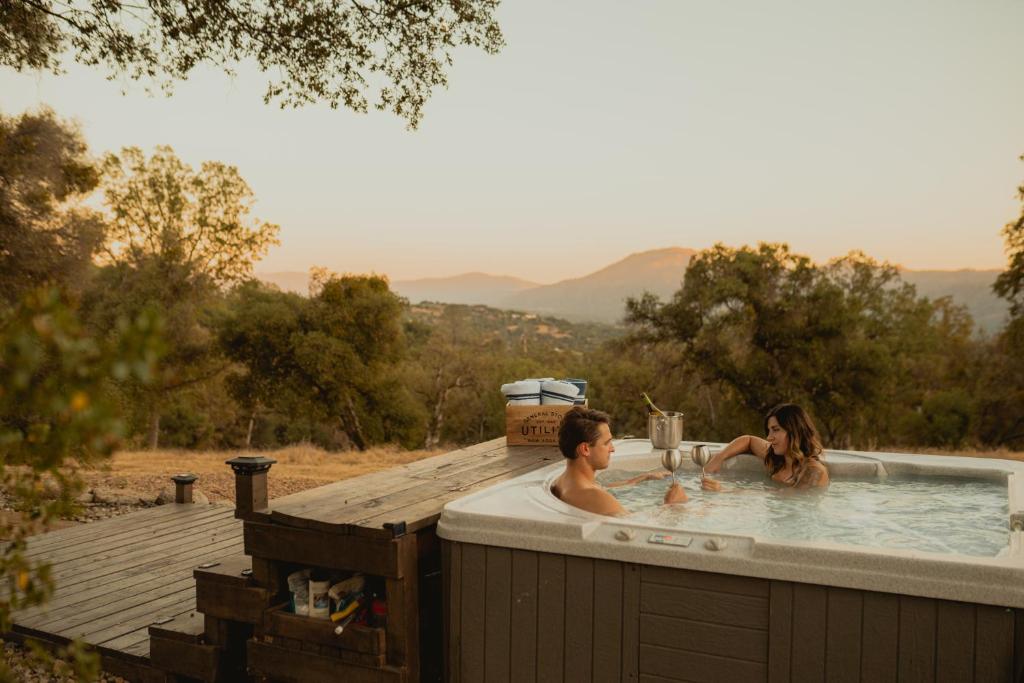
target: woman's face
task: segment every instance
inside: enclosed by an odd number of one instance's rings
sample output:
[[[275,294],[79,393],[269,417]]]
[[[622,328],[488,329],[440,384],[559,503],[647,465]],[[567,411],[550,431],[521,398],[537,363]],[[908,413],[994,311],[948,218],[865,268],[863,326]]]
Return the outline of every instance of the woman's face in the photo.
[[[767,424],[768,430],[766,438],[770,445],[774,454],[779,455],[785,455],[789,450],[789,438],[788,434],[780,425],[776,417],[772,416],[768,420]]]

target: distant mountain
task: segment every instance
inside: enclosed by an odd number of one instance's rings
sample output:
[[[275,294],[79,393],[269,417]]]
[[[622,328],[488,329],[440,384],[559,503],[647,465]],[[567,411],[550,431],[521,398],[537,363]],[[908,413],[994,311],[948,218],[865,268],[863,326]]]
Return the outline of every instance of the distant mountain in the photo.
[[[391,283],[392,290],[405,297],[412,303],[427,301],[472,305],[477,304],[492,306],[498,305],[509,297],[519,292],[540,287],[537,283],[509,276],[496,276],[475,272],[450,277],[397,281]]]
[[[992,285],[1001,270],[965,270],[951,271],[924,270],[918,271],[901,271],[902,278],[916,287],[918,294],[933,299],[951,295],[955,303],[966,306],[974,320],[976,328],[990,334],[996,332],[1004,326],[1009,308],[1008,302],[996,296],[992,290]]]
[[[561,317],[571,321],[590,321],[608,323],[619,323],[624,316],[626,299],[649,291],[666,299],[679,289],[689,261],[697,252],[691,249],[674,247],[631,254],[624,259],[586,276],[524,290],[508,297],[498,305],[504,308],[523,310]]]
[[[588,275],[547,285],[541,285],[513,277],[471,273],[450,277],[391,282],[393,289],[414,304],[426,301],[457,304],[481,305],[557,317],[573,322],[619,323],[625,314],[625,299],[649,291],[667,300],[680,288],[687,265],[697,252],[691,249],[675,247],[636,253]],[[1000,270],[916,271],[904,270],[901,274],[904,280],[915,285],[919,294],[933,299],[950,295],[956,303],[967,307],[979,329],[991,335],[1003,326],[1008,305],[992,293],[991,286]],[[308,277],[305,273],[282,272],[257,274],[261,280],[275,284],[283,290],[306,294]]]

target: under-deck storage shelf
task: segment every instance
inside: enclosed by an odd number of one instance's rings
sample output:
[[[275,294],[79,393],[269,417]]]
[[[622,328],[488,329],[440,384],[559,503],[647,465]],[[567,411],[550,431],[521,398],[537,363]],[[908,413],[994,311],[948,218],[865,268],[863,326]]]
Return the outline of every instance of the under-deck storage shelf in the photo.
[[[364,654],[383,656],[386,652],[386,633],[384,628],[352,624],[345,627],[341,636],[335,633],[336,623],[328,619],[313,618],[286,611],[287,605],[278,605],[267,610],[264,629],[267,635],[313,643]]]

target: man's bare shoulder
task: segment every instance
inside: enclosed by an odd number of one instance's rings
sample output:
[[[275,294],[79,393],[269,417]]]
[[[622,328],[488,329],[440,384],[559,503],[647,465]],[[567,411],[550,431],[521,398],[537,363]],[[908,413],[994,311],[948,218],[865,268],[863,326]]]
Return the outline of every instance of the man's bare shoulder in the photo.
[[[615,497],[600,487],[587,487],[568,492],[560,497],[564,502],[587,511],[598,514],[611,515],[625,514],[625,510]]]

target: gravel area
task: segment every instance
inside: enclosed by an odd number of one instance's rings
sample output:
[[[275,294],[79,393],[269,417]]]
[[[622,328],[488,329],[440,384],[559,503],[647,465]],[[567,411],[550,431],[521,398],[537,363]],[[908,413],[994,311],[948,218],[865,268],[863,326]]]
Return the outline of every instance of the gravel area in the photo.
[[[3,654],[4,662],[14,676],[14,680],[24,683],[77,683],[75,678],[61,671],[62,663],[54,661],[46,662],[41,662],[34,658],[29,650],[13,642],[0,640],[3,647]],[[127,679],[103,673],[97,681],[101,683],[130,683]]]

